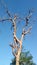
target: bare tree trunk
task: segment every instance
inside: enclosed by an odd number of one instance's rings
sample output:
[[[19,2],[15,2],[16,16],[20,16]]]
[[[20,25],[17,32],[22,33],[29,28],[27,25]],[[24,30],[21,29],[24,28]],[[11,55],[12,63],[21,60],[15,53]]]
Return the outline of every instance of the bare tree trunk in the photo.
[[[19,64],[20,57],[22,46],[21,44],[20,47],[18,51],[18,54],[16,58],[16,65],[20,65]]]
[[[16,65],[19,65],[19,62],[20,56],[17,56],[16,61]]]

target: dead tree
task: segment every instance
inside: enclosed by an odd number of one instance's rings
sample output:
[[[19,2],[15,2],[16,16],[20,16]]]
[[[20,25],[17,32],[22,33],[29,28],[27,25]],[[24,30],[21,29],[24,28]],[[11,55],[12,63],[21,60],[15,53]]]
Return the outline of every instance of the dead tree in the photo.
[[[32,12],[29,12],[29,15],[24,18],[22,18],[16,15],[13,16],[13,19],[12,17],[8,10],[6,10],[6,12],[8,14],[9,18],[8,18],[7,19],[5,18],[5,19],[1,19],[0,22],[7,21],[7,20],[12,23],[12,28],[13,28],[13,39],[14,39],[14,43],[12,42],[13,44],[10,44],[11,47],[12,49],[12,53],[15,57],[16,58],[16,65],[19,65],[20,54],[22,49],[23,40],[25,36],[30,32],[31,29],[32,29],[32,26],[29,27],[28,30],[25,29],[25,27],[27,27],[29,23],[29,20],[32,15]],[[21,38],[20,39],[16,36],[16,33],[17,33],[17,26],[16,26],[17,24],[16,23],[17,21],[16,20],[20,20],[20,22],[23,20],[25,22],[26,25],[23,27],[22,34],[21,34]],[[20,28],[22,28],[21,26]],[[19,24],[20,25],[20,23]],[[19,22],[19,21],[18,21]],[[18,34],[19,34],[19,33]]]

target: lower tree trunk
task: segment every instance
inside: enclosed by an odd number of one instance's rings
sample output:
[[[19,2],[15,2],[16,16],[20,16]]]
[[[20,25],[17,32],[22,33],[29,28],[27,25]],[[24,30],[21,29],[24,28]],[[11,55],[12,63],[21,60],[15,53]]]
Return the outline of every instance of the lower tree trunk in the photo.
[[[16,61],[16,65],[19,65],[19,61],[20,57],[18,56],[17,55]]]
[[[19,65],[20,57],[22,46],[21,44],[20,47],[18,51],[18,54],[16,58],[16,65]]]

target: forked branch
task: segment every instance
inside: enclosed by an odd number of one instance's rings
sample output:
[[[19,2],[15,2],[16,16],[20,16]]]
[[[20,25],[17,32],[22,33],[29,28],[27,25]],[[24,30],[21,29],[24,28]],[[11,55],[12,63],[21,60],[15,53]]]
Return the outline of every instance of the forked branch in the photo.
[[[21,38],[21,41],[23,41],[24,36],[29,33],[31,32],[29,31],[33,28],[31,27],[33,26],[29,27],[30,28],[26,31],[24,28],[23,30]]]

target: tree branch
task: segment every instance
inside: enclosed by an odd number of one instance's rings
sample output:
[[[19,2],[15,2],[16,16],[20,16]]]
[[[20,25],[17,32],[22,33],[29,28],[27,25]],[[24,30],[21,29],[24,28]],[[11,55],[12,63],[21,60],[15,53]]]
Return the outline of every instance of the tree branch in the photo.
[[[30,27],[29,28],[27,31],[24,29],[23,30],[21,38],[21,41],[23,41],[24,36],[29,33],[32,28],[32,26]]]
[[[11,44],[13,45],[10,44],[11,47],[15,49],[16,48],[18,48],[18,46],[14,44],[15,45]]]
[[[5,19],[0,19],[0,22],[7,21],[7,20],[12,21],[12,18],[3,18]]]
[[[14,52],[15,48],[18,48],[14,45],[10,45],[12,44],[9,45],[12,47],[12,52],[15,57],[17,57],[17,54]]]

